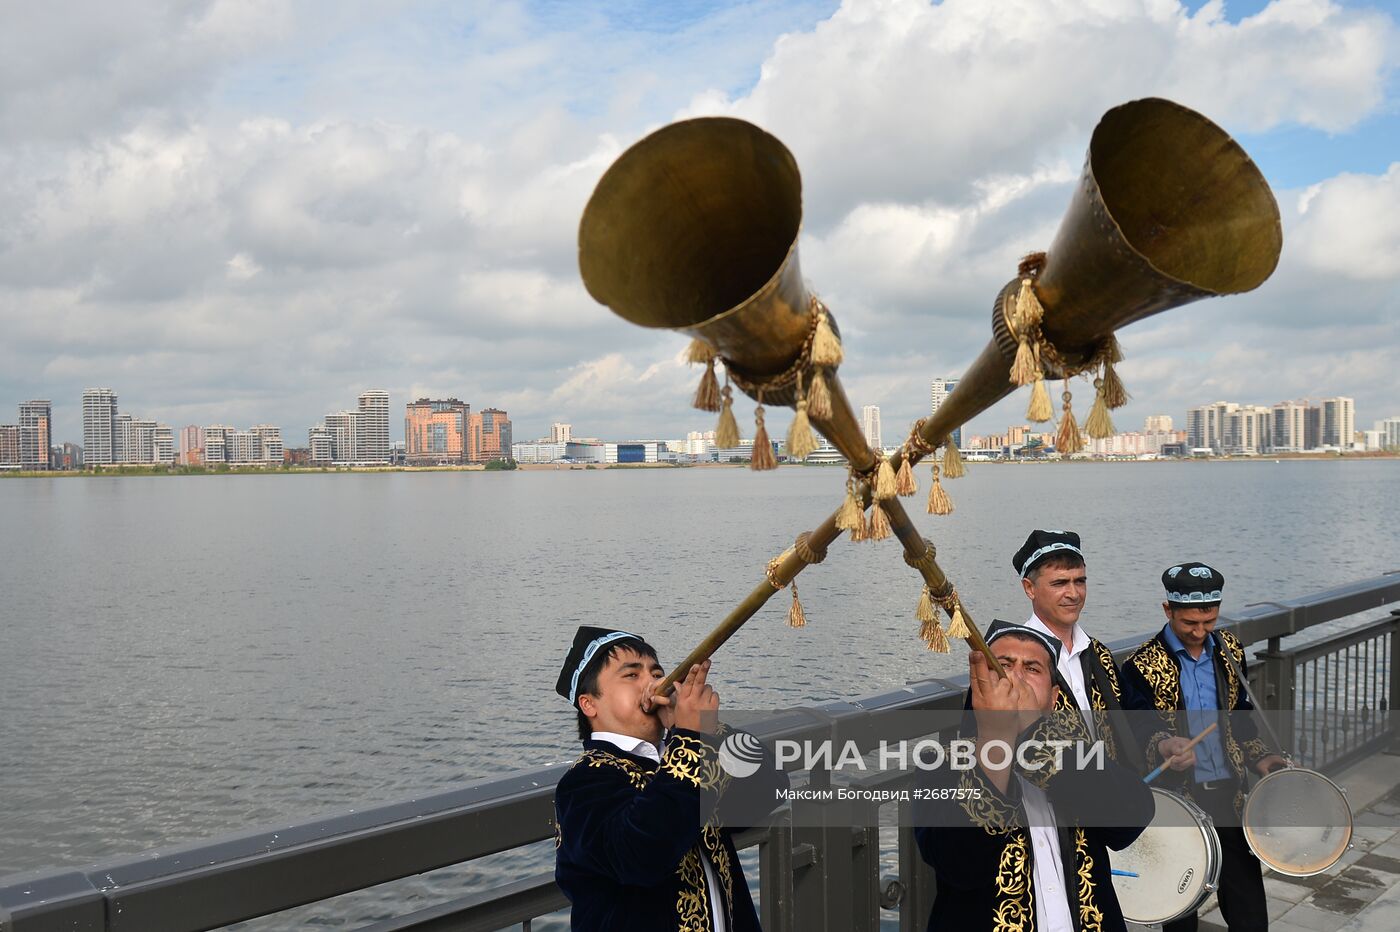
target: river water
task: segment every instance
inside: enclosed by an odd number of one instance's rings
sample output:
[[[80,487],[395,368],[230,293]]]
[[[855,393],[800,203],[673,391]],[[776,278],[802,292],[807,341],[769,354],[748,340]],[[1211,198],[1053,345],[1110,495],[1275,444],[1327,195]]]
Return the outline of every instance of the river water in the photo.
[[[576,751],[573,714],[552,686],[576,624],[616,625],[648,635],[667,662],[686,654],[762,578],[764,564],[839,504],[844,473],[834,468],[785,468],[772,473],[711,469],[65,478],[0,481],[0,572],[4,625],[0,707],[0,873],[81,864],[156,847],[438,792],[509,770],[570,760]],[[957,511],[940,519],[922,513],[927,471],[909,508],[978,621],[1024,618],[1029,609],[1009,560],[1031,527],[1074,528],[1084,537],[1091,588],[1083,625],[1103,640],[1148,633],[1160,624],[1161,571],[1175,562],[1199,558],[1227,577],[1225,612],[1252,602],[1290,597],[1400,568],[1400,460],[1259,462],[978,465],[948,487]],[[871,694],[916,679],[965,672],[965,655],[929,654],[917,639],[919,582],[893,539],[877,544],[834,543],[827,561],[799,578],[808,627],[787,628],[788,593],[780,593],[717,655],[712,679],[731,708],[781,707]],[[503,866],[454,869],[247,927],[341,926],[464,892]]]

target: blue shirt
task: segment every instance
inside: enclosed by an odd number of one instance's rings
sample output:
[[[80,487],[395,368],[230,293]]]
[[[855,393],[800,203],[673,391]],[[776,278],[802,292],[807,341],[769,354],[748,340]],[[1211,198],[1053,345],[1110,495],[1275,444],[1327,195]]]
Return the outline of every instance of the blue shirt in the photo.
[[[1207,636],[1200,658],[1193,658],[1168,624],[1163,628],[1163,638],[1176,659],[1180,669],[1180,680],[1190,737],[1197,735],[1212,723],[1219,721],[1219,705],[1214,660],[1215,640],[1213,636]],[[1194,747],[1196,761],[1194,776],[1196,782],[1234,778],[1233,774],[1226,761],[1218,729]]]

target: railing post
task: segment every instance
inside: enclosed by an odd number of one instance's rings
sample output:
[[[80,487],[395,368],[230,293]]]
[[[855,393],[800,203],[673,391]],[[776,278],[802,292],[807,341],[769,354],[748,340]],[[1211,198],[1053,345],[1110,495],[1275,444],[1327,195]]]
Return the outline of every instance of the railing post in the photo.
[[[760,873],[760,918],[763,929],[773,932],[795,932],[792,915],[793,895],[793,832],[790,812],[783,814],[780,821],[773,825],[766,841],[761,844],[759,853]]]
[[[926,929],[936,893],[936,879],[932,868],[924,862],[915,837],[912,822],[913,803],[901,803],[899,838],[899,882],[903,884],[902,896],[898,904],[900,932],[922,932]]]
[[[1280,637],[1268,639],[1266,650],[1256,655],[1256,659],[1263,662],[1256,664],[1257,673],[1251,677],[1258,697],[1265,708],[1261,713],[1267,715],[1271,714],[1277,725],[1275,729],[1284,751],[1295,754],[1296,685],[1294,679],[1294,663],[1292,653],[1281,651]]]
[[[1400,609],[1394,609],[1390,612],[1392,619],[1392,625],[1389,634],[1388,697],[1387,720],[1390,737],[1390,749],[1392,753],[1400,753]]]
[[[857,928],[854,907],[856,878],[853,871],[853,837],[852,806],[832,801],[794,801],[794,840],[797,845],[809,845],[813,853],[813,863],[809,868],[794,872],[792,909],[794,928],[807,932],[849,932]]]

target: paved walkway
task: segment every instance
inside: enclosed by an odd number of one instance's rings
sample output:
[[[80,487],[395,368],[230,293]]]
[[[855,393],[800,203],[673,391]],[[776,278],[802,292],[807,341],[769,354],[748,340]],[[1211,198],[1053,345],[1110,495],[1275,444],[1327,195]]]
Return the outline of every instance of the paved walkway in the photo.
[[[1329,872],[1311,877],[1296,878],[1265,871],[1271,932],[1397,932],[1400,928],[1400,756],[1378,753],[1362,761],[1334,778],[1345,788],[1354,813],[1353,847]],[[1212,899],[1201,914],[1200,932],[1225,932],[1225,924]]]

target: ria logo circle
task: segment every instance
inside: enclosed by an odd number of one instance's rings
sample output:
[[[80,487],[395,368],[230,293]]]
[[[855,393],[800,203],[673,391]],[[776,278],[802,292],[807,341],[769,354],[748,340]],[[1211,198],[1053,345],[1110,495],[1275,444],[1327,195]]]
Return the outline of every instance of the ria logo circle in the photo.
[[[763,760],[763,747],[757,738],[746,733],[737,731],[728,735],[722,743],[719,753],[719,762],[722,769],[733,777],[742,779],[750,776],[757,772]]]

